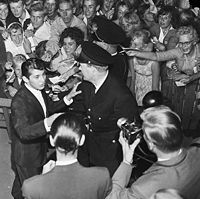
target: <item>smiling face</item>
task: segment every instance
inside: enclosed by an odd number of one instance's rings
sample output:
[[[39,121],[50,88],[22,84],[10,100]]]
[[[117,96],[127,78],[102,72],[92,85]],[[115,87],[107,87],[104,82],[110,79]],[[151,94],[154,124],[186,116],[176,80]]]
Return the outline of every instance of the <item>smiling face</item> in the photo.
[[[44,70],[32,69],[30,70],[30,74],[29,78],[28,78],[24,76],[23,75],[23,80],[31,87],[37,90],[41,90],[44,89],[46,79],[46,75]]]
[[[69,37],[65,38],[64,37],[63,43],[63,47],[66,53],[66,54],[71,55],[73,55],[77,47],[76,41],[72,39]]]
[[[96,14],[97,8],[97,4],[96,6],[95,0],[85,0],[83,5],[83,9],[85,17],[88,19],[92,19]]]
[[[185,34],[187,35],[180,35],[179,37],[179,41],[178,45],[180,49],[181,49],[184,54],[188,54],[192,52],[194,49],[195,44],[194,40],[190,34]]]

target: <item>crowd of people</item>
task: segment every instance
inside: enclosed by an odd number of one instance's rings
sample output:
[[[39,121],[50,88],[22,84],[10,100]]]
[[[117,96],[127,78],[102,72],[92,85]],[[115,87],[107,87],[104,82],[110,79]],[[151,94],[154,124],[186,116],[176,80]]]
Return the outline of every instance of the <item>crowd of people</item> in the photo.
[[[200,198],[200,177],[198,156],[200,152],[199,130],[200,130],[200,12],[199,7],[191,7],[189,0],[0,0],[0,97],[12,98],[11,111],[11,163],[15,176],[12,189],[12,196],[16,199],[49,199],[80,198],[117,199],[130,198],[137,199],[141,198],[196,199]],[[192,144],[186,147],[185,140],[192,138]],[[126,118],[127,123],[118,125],[121,118]],[[136,137],[135,126],[140,130]],[[130,142],[129,137],[133,135],[134,139]]]

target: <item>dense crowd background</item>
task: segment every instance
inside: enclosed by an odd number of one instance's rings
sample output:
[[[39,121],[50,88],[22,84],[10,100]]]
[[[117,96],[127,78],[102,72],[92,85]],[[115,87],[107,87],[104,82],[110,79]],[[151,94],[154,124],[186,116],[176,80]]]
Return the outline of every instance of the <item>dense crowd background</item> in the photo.
[[[200,124],[200,46],[199,42],[200,34],[200,9],[190,4],[189,0],[73,0],[0,0],[0,97],[13,99],[18,91],[26,84],[31,82],[22,70],[22,64],[28,68],[27,62],[34,64],[31,60],[40,60],[35,62],[36,65],[43,65],[46,77],[44,88],[45,92],[52,102],[59,103],[68,95],[69,101],[65,104],[69,105],[73,102],[72,98],[79,94],[76,90],[78,85],[85,80],[95,84],[95,78],[99,78],[110,72],[123,86],[124,92],[113,83],[114,91],[108,90],[113,98],[118,92],[122,95],[132,95],[133,99],[132,108],[128,108],[130,100],[121,100],[127,105],[120,104],[118,108],[120,113],[116,117],[124,115],[130,116],[132,110],[133,117],[128,118],[140,123],[139,115],[144,109],[144,96],[151,91],[159,91],[162,96],[162,104],[167,106],[179,116],[181,121],[181,129],[185,137],[199,138]],[[91,119],[89,107],[87,111],[88,129],[95,132],[115,128],[112,122],[104,126],[103,118],[109,119],[108,112],[101,117],[97,114],[97,121]],[[93,64],[98,66],[98,73],[91,74],[82,67],[81,63]],[[120,161],[114,166],[107,166],[111,176],[115,173]],[[177,195],[173,190],[163,190],[168,194]],[[111,114],[110,106],[102,107],[102,111],[106,110]],[[91,89],[91,87],[83,87],[83,93]],[[121,198],[128,198],[127,193],[122,193]],[[121,197],[112,193],[109,197]],[[75,101],[70,108],[72,109],[77,105]],[[88,106],[88,101],[81,110]],[[93,166],[106,166],[95,164]],[[21,131],[14,126],[15,130]],[[16,119],[14,113],[12,117]],[[143,168],[139,173],[143,172]]]

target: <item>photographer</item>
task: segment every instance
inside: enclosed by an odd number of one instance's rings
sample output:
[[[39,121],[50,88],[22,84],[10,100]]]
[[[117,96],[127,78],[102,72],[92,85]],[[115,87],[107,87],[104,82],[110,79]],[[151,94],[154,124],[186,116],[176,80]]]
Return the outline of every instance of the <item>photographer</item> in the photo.
[[[111,193],[107,197],[106,199],[139,199],[143,198],[147,199],[151,197],[152,194],[161,189],[167,189],[171,188],[176,189],[186,198],[195,199],[200,197],[200,175],[199,171],[200,161],[199,157],[200,153],[200,139],[196,140],[196,143],[185,149],[182,147],[183,141],[183,136],[180,117],[174,112],[166,106],[157,106],[146,109],[142,112],[141,117],[143,121],[142,130],[143,128],[143,137],[150,150],[156,154],[158,160],[149,169],[144,172],[142,176],[135,181],[128,189],[126,187],[129,181],[133,166],[132,165],[132,156],[136,147],[139,143],[141,139],[136,139],[130,146],[123,136],[123,132],[121,132],[120,140],[123,150],[123,161],[114,174],[112,178],[113,186]]]

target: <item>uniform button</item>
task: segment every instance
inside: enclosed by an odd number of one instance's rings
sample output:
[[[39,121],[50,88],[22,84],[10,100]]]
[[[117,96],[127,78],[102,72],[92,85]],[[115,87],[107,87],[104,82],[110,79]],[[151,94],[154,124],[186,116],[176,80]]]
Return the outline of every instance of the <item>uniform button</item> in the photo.
[[[90,127],[92,124],[90,121],[89,123]]]
[[[97,119],[101,120],[103,118],[100,117]]]
[[[88,110],[89,111],[91,111],[90,107]]]
[[[116,143],[116,140],[112,140],[112,143]]]
[[[92,118],[88,115],[88,117],[87,115],[88,119]]]
[[[91,132],[93,132],[91,128],[90,131]]]

